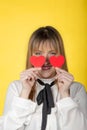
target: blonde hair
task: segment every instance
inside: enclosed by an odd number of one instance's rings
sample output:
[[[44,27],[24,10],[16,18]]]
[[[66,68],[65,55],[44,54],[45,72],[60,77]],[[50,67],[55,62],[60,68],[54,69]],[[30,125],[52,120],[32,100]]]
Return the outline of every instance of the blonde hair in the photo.
[[[27,56],[26,63],[26,69],[27,69],[32,67],[31,62],[30,64],[29,59],[32,55],[33,50],[37,48],[39,48],[40,44],[43,44],[47,41],[49,41],[49,44],[51,44],[59,54],[64,56],[65,58],[65,62],[63,66],[62,65],[62,69],[66,70],[67,72],[68,70],[66,59],[65,53],[64,46],[62,38],[60,34],[54,27],[50,26],[45,26],[47,27],[41,27],[34,31],[30,38],[28,46]],[[32,99],[34,95],[35,91],[34,87],[31,92],[30,97]]]

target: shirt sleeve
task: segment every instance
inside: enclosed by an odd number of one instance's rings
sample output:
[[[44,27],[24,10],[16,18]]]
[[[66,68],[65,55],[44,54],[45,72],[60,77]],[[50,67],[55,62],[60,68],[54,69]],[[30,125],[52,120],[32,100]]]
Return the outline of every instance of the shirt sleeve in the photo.
[[[60,130],[78,130],[76,129],[81,130],[87,130],[87,98],[86,93],[83,87],[81,87],[79,91],[76,95],[74,99],[73,99],[70,97],[65,98],[60,100],[56,103],[58,110],[58,121],[60,128]]]
[[[29,123],[31,119],[33,114],[35,111],[36,107],[36,103],[30,100],[19,97],[19,92],[17,86],[18,88],[18,84],[20,88],[21,87],[19,83],[15,84],[16,83],[11,83],[8,89],[7,95],[6,98],[5,106],[3,115],[4,116],[0,117],[0,129],[5,130],[11,130],[9,129],[16,130],[23,130],[24,126],[24,124],[28,123],[27,122]]]

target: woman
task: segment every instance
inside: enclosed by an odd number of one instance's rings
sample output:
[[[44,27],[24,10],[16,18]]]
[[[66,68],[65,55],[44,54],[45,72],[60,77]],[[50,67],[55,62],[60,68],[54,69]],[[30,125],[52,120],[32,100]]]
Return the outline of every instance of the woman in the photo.
[[[74,78],[73,75],[68,72],[66,60],[63,43],[61,36],[57,30],[54,27],[48,26],[44,27],[41,27],[34,32],[33,33],[30,38],[29,43],[27,57],[26,70],[21,73],[20,76],[20,80],[12,82],[9,87],[8,89],[6,101],[4,111],[3,117],[1,117],[1,124],[0,126],[2,130],[78,130],[76,129],[83,130],[87,130],[87,102],[86,93],[83,86],[80,83],[74,82]],[[61,55],[65,57],[65,62],[61,68],[52,66],[50,62],[50,58],[53,56],[58,56]],[[39,57],[41,56],[45,57],[45,61],[42,67],[34,67],[30,61],[31,56],[34,56]]]

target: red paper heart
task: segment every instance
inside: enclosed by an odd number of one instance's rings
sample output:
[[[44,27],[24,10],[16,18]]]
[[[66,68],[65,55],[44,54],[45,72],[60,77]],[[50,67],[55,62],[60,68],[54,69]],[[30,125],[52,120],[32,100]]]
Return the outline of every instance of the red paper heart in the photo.
[[[30,63],[35,67],[40,67],[44,64],[45,60],[45,57],[43,56],[31,56],[30,59]]]
[[[49,60],[50,60],[51,65],[55,67],[62,67],[63,63],[64,65],[65,60],[64,56],[60,55],[61,56],[51,56]]]

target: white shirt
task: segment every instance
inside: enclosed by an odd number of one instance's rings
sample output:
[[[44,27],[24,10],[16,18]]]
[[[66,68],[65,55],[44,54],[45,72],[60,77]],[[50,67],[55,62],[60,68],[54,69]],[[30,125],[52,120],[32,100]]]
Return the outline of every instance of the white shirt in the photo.
[[[54,100],[55,106],[56,107],[52,108],[51,112],[52,113],[47,116],[47,123],[46,130],[87,130],[87,98],[86,93],[83,86],[80,83],[74,82],[71,84],[70,91],[70,97],[67,97],[63,99],[60,99],[60,95],[58,91],[58,89],[56,85],[53,85],[51,88]],[[25,99],[18,96],[20,95],[22,88],[22,83],[18,80],[13,82],[9,85],[7,94],[6,99],[3,116],[1,117],[0,118],[0,130],[41,130],[42,116],[42,108],[43,104],[42,104],[38,106],[36,100],[36,98],[38,94],[44,86],[42,86],[38,83],[37,82],[36,89],[35,101],[31,101],[30,99]],[[46,83],[51,83],[53,79],[44,79],[42,80]]]

